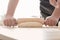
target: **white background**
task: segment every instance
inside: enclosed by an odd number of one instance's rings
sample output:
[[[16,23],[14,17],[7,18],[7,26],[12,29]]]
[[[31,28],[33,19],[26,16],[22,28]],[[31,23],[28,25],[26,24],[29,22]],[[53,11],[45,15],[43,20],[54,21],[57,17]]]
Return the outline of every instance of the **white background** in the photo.
[[[34,16],[38,18],[40,17],[40,11],[39,7],[40,5],[40,1],[38,0],[20,0],[17,6],[14,16],[16,18],[32,18],[32,16]],[[8,5],[9,0],[0,0],[0,14],[1,16],[6,14]]]

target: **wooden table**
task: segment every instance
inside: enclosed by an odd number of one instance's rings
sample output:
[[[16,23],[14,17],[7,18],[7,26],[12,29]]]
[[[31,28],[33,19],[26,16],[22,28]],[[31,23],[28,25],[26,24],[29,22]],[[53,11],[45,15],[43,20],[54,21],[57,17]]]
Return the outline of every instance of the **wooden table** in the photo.
[[[51,39],[56,40],[58,40],[56,39],[60,40],[60,30],[59,29],[51,28],[14,28],[12,29],[8,28],[4,28],[5,26],[4,27],[0,26],[0,34],[1,34],[8,37],[18,40],[53,40]]]

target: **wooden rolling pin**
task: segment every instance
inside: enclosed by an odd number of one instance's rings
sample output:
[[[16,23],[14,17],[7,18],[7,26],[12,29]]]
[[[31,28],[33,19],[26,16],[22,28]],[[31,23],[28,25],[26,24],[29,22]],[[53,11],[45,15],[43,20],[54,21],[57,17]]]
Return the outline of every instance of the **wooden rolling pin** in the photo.
[[[44,24],[44,19],[42,18],[19,18],[21,19],[17,19],[17,24],[18,22],[17,26],[21,28],[41,28]],[[0,21],[0,25],[3,26],[3,21]],[[59,25],[60,27],[60,24]],[[49,27],[50,27],[50,26],[49,25]],[[52,27],[52,26],[51,25],[51,27]]]
[[[42,26],[44,23],[44,19],[42,18],[19,18],[21,19],[17,19],[17,24],[18,22],[17,26],[22,27],[33,27],[31,28],[36,27],[42,27]],[[0,26],[4,26],[3,21],[0,21]]]
[[[44,26],[44,19],[42,18],[20,18],[22,19],[18,19],[17,22],[19,27],[24,28],[41,28],[43,27],[46,28],[44,27],[51,28],[53,27],[56,28],[58,27],[57,26]],[[59,25],[58,28],[59,26],[60,28],[60,24],[59,22],[58,25]]]
[[[42,18],[20,18],[22,19],[18,19],[17,22],[19,27],[28,28],[37,28],[42,27],[42,26],[44,23],[44,19]]]

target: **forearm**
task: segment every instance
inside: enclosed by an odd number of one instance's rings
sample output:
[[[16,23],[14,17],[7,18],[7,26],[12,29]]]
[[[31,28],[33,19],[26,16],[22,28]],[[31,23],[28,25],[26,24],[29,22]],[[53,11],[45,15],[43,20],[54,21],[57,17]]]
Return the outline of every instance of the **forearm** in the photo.
[[[60,8],[55,8],[55,9],[52,14],[52,16],[54,16],[59,19],[60,17]]]
[[[54,16],[59,19],[60,17],[60,0],[57,0],[57,2],[55,2],[56,6],[55,5],[55,10],[53,11],[52,16]],[[51,1],[52,1],[53,0],[51,0]],[[58,7],[58,8],[57,9],[57,7]],[[56,1],[56,0],[55,0],[55,1]]]
[[[18,3],[18,0],[10,0],[8,5],[8,9],[7,12],[6,17],[9,16],[9,17],[13,17],[16,7]]]

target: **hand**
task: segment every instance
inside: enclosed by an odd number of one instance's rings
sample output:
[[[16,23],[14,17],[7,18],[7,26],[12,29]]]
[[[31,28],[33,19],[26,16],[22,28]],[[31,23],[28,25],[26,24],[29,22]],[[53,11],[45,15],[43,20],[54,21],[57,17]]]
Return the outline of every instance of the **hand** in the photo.
[[[16,19],[15,19],[11,17],[6,17],[4,20],[4,25],[7,26],[11,26],[9,27],[13,26],[16,26],[17,24]]]
[[[45,25],[53,26],[57,26],[55,25],[57,24],[59,19],[55,17],[51,16],[47,17],[44,23],[45,23]]]

